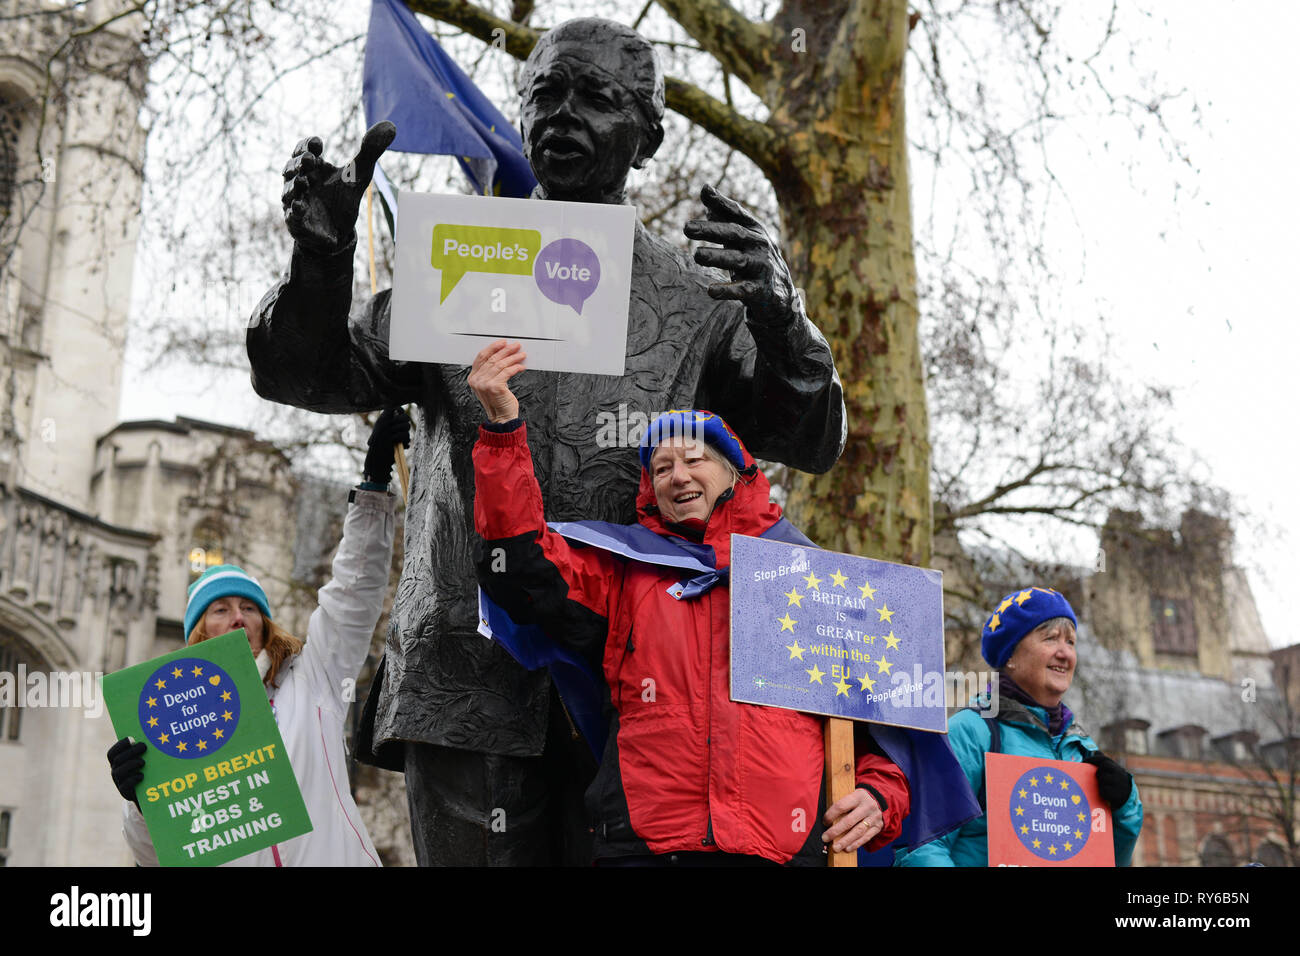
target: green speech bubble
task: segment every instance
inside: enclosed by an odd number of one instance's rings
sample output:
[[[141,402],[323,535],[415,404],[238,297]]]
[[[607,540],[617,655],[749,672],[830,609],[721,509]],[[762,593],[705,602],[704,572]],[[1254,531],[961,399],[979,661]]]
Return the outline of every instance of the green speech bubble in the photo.
[[[470,271],[513,275],[532,275],[536,256],[542,243],[539,230],[439,223],[433,229],[431,264],[442,271],[440,305],[464,275]]]

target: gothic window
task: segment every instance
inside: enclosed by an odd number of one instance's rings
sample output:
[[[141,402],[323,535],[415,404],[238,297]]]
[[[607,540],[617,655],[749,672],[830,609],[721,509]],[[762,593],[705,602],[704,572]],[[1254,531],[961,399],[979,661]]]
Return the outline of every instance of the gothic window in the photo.
[[[225,563],[222,530],[216,522],[206,520],[196,527],[192,539],[192,546],[189,554],[191,583],[209,568]]]
[[[1162,653],[1196,656],[1197,652],[1197,634],[1190,601],[1185,599],[1171,599],[1154,595],[1151,600],[1152,623],[1155,652]]]
[[[1256,849],[1255,860],[1266,867],[1284,867],[1288,865],[1285,851],[1278,844],[1271,842],[1264,842]]]
[[[24,692],[25,688],[19,685],[19,663],[23,660],[12,646],[0,643],[0,675],[6,675],[12,683],[13,697],[7,694],[0,696],[0,742],[18,741],[21,725],[22,709],[19,705],[19,698]]]
[[[17,179],[18,134],[21,127],[17,107],[6,97],[0,95],[0,225],[8,221]]]
[[[1229,843],[1222,837],[1215,835],[1207,839],[1201,852],[1201,866],[1206,867],[1230,867],[1235,866],[1235,857]]]

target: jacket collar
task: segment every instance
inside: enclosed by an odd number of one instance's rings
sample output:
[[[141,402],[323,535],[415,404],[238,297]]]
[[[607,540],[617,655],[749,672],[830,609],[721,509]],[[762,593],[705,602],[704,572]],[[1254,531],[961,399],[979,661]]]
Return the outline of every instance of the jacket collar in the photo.
[[[1028,705],[999,694],[997,718],[1005,722],[1032,726],[1051,736],[1048,727],[1047,710],[1039,706]],[[1065,728],[1061,736],[1075,736],[1080,737],[1089,736],[1086,730],[1076,721],[1072,721],[1069,727]],[[988,703],[988,697],[983,699]]]

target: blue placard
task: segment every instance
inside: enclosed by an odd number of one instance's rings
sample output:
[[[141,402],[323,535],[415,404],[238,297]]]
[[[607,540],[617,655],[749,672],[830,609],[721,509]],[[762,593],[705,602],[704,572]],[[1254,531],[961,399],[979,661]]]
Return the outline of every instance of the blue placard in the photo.
[[[731,546],[731,694],[732,700],[946,733],[942,575],[937,571],[734,534]]]

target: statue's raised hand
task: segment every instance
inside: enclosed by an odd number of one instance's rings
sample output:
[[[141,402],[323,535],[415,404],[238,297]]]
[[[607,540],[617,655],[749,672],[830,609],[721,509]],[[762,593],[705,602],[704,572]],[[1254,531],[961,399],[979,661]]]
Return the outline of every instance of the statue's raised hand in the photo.
[[[376,161],[396,137],[396,128],[391,122],[380,122],[368,130],[354,159],[339,168],[321,159],[322,143],[318,136],[305,139],[297,145],[283,172],[285,182],[282,198],[286,224],[293,239],[307,250],[320,254],[332,254],[340,251],[352,241],[360,202],[372,177]]]
[[[701,190],[701,198],[708,212],[708,219],[692,219],[685,224],[684,233],[688,238],[717,243],[723,248],[708,246],[698,248],[693,255],[699,265],[724,269],[732,273],[732,282],[711,284],[707,291],[714,299],[734,299],[742,302],[752,318],[761,322],[778,323],[789,320],[795,295],[794,285],[788,268],[777,246],[764,228],[744,207],[707,185]]]

